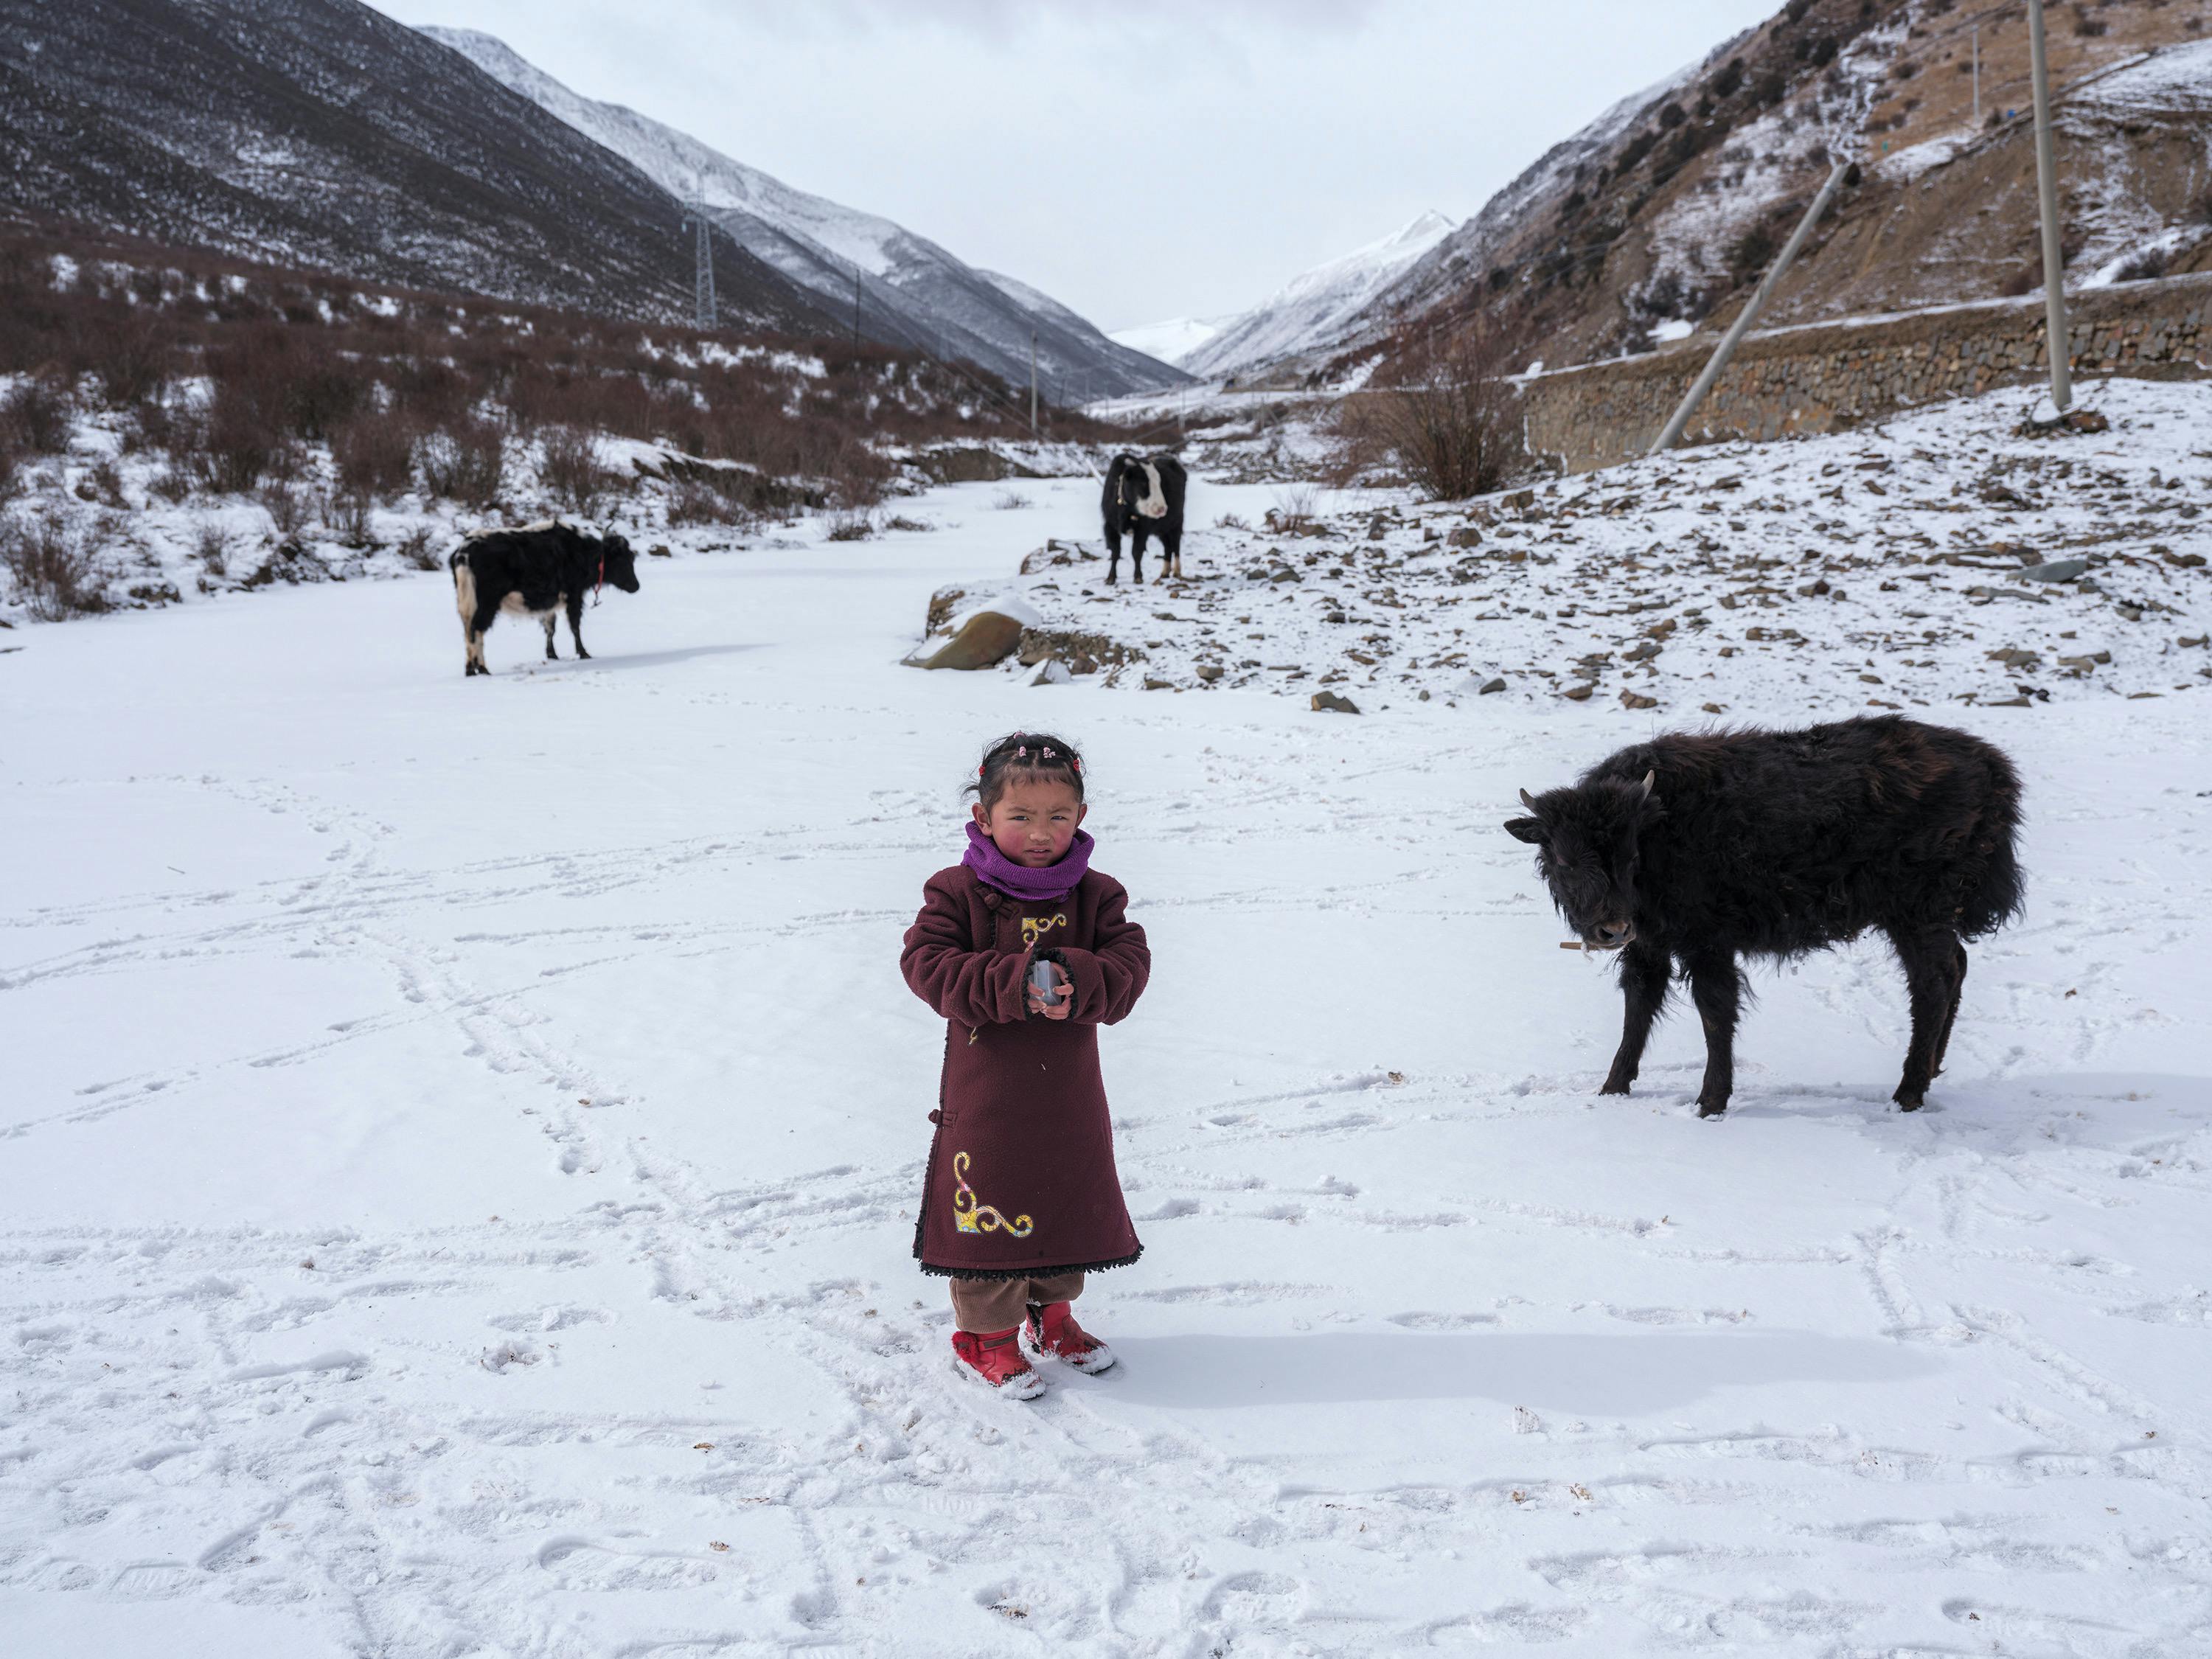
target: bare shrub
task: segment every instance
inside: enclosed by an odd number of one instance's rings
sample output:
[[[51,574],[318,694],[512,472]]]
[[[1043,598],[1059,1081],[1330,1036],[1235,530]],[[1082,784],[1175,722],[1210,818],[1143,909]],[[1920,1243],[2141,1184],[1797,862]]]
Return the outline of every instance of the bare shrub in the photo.
[[[876,526],[872,514],[866,510],[845,508],[829,514],[826,539],[835,542],[850,542],[867,539],[874,534]]]
[[[1217,518],[1214,528],[1224,530],[1250,531],[1250,524],[1239,515],[1233,514],[1224,514]]]
[[[1030,498],[1016,490],[1007,489],[1000,492],[994,498],[992,504],[995,509],[1007,511],[1026,509],[1033,505]]]
[[[496,501],[505,477],[505,435],[497,426],[487,421],[465,419],[426,434],[417,444],[416,457],[426,490],[478,511],[490,507]]]
[[[123,410],[156,400],[167,388],[171,376],[175,340],[171,325],[157,318],[135,315],[116,326],[87,331],[76,355],[79,364],[97,377],[103,403],[111,410]]]
[[[542,483],[557,503],[576,515],[589,517],[600,500],[614,489],[617,480],[604,463],[599,441],[591,434],[567,425],[549,428],[539,439],[539,469]]]
[[[67,447],[74,406],[68,390],[57,376],[41,375],[30,378],[11,390],[0,403],[0,426],[11,432],[16,449],[36,454],[58,454]]]
[[[228,525],[220,519],[210,516],[201,520],[195,534],[194,550],[206,573],[219,579],[226,574],[232,536]]]
[[[321,521],[342,545],[358,550],[369,549],[374,545],[371,532],[371,499],[366,492],[349,489],[341,485],[324,493],[320,504]]]
[[[0,565],[10,574],[17,596],[34,619],[51,622],[106,611],[108,607],[93,559],[79,532],[64,520],[50,515],[0,520]]]
[[[1400,380],[1363,401],[1363,410],[1378,441],[1387,446],[1411,480],[1431,500],[1462,500],[1498,488],[1519,452],[1514,393],[1500,372],[1498,351],[1485,337],[1469,334],[1417,355],[1399,367]]]
[[[149,479],[148,486],[150,493],[173,504],[179,504],[189,497],[194,486],[191,474],[173,464]]]
[[[397,547],[399,555],[416,568],[428,571],[437,570],[443,567],[444,560],[434,546],[432,528],[426,525],[418,525],[402,538]]]
[[[359,415],[336,429],[331,438],[331,450],[337,481],[346,492],[367,497],[389,499],[403,493],[411,485],[416,428],[404,412],[392,411]]]
[[[1287,533],[1294,533],[1306,528],[1314,520],[1319,493],[1316,484],[1304,482],[1285,485],[1275,492],[1273,504],[1264,515],[1270,526]]]
[[[258,401],[233,382],[217,381],[194,457],[202,479],[210,489],[221,494],[245,494],[252,490],[269,470],[282,441],[281,430]]]
[[[289,538],[306,524],[309,504],[306,494],[288,483],[277,482],[271,483],[261,492],[260,500],[280,538]]]
[[[884,520],[880,527],[886,532],[921,533],[933,532],[937,526],[928,522],[912,519],[902,514],[893,514]]]

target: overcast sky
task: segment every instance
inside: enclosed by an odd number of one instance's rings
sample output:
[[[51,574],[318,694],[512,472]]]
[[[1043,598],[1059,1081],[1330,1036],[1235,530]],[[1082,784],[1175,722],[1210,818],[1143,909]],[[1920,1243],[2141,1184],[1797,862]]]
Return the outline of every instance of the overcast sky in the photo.
[[[482,28],[585,95],[629,105],[800,188],[889,216],[969,261],[1040,286],[1107,329],[1244,309],[1301,270],[1388,234],[1426,209],[1462,220],[1531,161],[1615,100],[1648,86],[1778,8],[1780,0],[659,0],[616,6],[601,0],[373,0],[401,21]]]

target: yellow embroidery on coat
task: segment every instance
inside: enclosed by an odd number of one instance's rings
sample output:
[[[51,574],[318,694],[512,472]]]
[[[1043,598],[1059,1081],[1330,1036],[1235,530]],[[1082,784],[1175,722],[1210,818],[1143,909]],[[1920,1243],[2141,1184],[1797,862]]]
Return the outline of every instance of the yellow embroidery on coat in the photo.
[[[1024,917],[1021,919],[1021,931],[1024,947],[1033,949],[1041,937],[1055,927],[1066,926],[1067,918],[1064,913],[1058,913],[1048,918]]]
[[[970,1161],[968,1152],[956,1152],[952,1165],[956,1181],[956,1193],[951,1202],[956,1226],[960,1232],[981,1232],[1003,1230],[1014,1238],[1027,1237],[1033,1230],[1032,1218],[1025,1213],[1009,1220],[994,1207],[979,1205],[975,1194],[963,1178]]]

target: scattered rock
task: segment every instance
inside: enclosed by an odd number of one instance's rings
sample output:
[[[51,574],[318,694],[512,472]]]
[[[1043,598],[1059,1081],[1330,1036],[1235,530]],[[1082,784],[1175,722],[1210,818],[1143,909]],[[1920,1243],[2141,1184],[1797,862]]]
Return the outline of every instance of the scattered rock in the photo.
[[[1197,665],[1194,672],[1198,678],[1208,684],[1219,680],[1224,673],[1224,668],[1218,664]]]
[[[1579,702],[1588,700],[1595,689],[1592,684],[1585,682],[1567,688],[1562,694],[1565,699]]]
[[[2023,580],[2052,583],[2072,581],[2090,569],[2089,561],[2085,558],[2070,558],[2034,566],[2021,570],[2018,573]]]
[[[1625,707],[1632,709],[1645,709],[1657,707],[1657,699],[1623,688],[1620,693],[1620,701]]]
[[[2014,430],[2014,435],[2033,438],[2101,434],[2110,430],[2110,422],[2101,413],[2094,410],[2075,409],[2054,417],[2039,419],[2033,416],[2024,420]]]
[[[1173,683],[1168,680],[1146,675],[1142,683],[1142,689],[1146,690],[1173,690]]]
[[[1360,711],[1357,705],[1348,698],[1329,691],[1323,690],[1314,693],[1310,700],[1310,707],[1313,712],[1331,712],[1352,714],[1359,714]]]
[[[1480,544],[1482,538],[1480,530],[1471,525],[1453,529],[1446,538],[1449,545],[1455,547],[1474,547]]]
[[[1478,695],[1486,695],[1503,691],[1506,690],[1506,681],[1502,678],[1492,678],[1480,687]]]

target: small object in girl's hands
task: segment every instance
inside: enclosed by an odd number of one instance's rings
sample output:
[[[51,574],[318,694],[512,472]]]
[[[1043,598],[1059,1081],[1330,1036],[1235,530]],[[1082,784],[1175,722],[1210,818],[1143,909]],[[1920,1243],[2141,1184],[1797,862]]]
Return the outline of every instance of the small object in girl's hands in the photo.
[[[1033,960],[1029,973],[1029,986],[1046,1007],[1059,1006],[1061,998],[1054,964],[1048,959],[1038,958]]]

